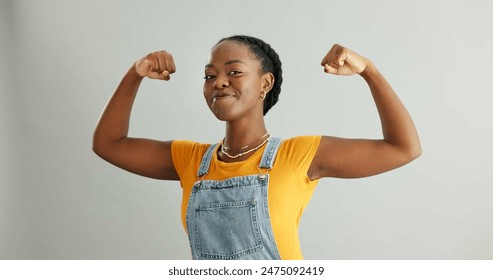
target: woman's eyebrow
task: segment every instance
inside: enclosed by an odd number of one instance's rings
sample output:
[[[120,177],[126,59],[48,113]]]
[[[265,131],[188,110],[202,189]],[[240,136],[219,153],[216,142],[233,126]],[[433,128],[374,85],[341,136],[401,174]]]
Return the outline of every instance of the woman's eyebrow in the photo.
[[[230,60],[224,63],[224,65],[228,65],[237,63],[246,64],[242,61],[237,59],[233,60]]]
[[[238,63],[245,64],[247,64],[242,61],[237,59],[233,59],[235,60],[230,60],[225,62],[224,65],[228,65]],[[209,68],[214,67],[214,64],[210,64],[212,63],[208,64],[204,67],[206,68]]]

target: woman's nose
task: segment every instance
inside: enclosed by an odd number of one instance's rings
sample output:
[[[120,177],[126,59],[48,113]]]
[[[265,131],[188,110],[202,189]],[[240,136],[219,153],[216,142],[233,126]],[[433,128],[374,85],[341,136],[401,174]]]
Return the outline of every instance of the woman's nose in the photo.
[[[218,76],[217,75],[215,82],[214,81],[214,86],[217,88],[224,88],[228,86],[229,86],[229,82],[227,78],[226,77]]]

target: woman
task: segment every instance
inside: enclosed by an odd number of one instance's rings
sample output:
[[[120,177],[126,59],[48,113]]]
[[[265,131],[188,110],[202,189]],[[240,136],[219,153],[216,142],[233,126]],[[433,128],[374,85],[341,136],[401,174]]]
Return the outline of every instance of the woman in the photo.
[[[154,52],[137,61],[126,74],[103,112],[94,134],[93,149],[102,158],[119,167],[139,175],[166,180],[180,180],[183,191],[182,206],[182,222],[188,233],[193,259],[302,259],[299,243],[298,223],[319,179],[324,177],[355,178],[378,174],[401,166],[418,157],[421,153],[419,139],[411,117],[392,89],[370,60],[340,45],[334,45],[323,59],[321,64],[325,72],[334,75],[347,75],[360,74],[368,84],[380,116],[383,133],[383,140],[344,139],[328,136],[314,136],[296,137],[282,141],[269,135],[263,117],[278,100],[282,81],[281,61],[275,51],[262,40],[247,36],[233,36],[220,40],[212,49],[209,63],[205,67],[204,97],[212,113],[220,120],[226,123],[225,139],[213,145],[184,141],[160,141],[127,137],[131,109],[142,78],[169,80],[175,69],[172,55],[164,51]]]

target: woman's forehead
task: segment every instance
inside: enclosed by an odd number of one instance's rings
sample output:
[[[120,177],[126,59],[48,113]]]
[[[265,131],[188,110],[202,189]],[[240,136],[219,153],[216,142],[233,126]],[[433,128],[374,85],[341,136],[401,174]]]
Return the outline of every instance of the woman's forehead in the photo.
[[[227,40],[220,43],[213,48],[209,57],[208,62],[208,66],[219,64],[224,64],[228,62],[234,61],[249,64],[257,59],[255,57],[250,50],[246,45],[232,41]]]

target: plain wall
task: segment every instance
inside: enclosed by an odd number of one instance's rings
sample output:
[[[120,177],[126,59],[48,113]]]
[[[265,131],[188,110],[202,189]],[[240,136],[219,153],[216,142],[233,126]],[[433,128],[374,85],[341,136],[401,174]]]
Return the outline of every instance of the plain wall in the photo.
[[[263,38],[277,50],[283,62],[284,80],[280,102],[267,114],[266,121],[271,134],[286,138],[298,135],[328,135],[363,138],[382,137],[378,115],[366,84],[360,76],[336,77],[325,74],[319,64],[333,43],[340,43],[371,59],[390,82],[412,115],[421,137],[423,156],[399,169],[377,176],[352,180],[322,179],[300,223],[301,246],[306,259],[493,259],[493,184],[491,159],[493,155],[492,92],[493,38],[491,34],[493,5],[492,1],[197,1],[129,1],[1,0],[1,51],[0,82],[1,98],[0,259],[190,259],[189,244],[180,220],[181,189],[178,182],[152,180],[125,172],[101,160],[91,150],[92,133],[101,111],[122,77],[134,61],[152,51],[166,49],[174,55],[177,69],[170,82],[144,80],[132,112],[130,136],[160,139],[187,139],[212,143],[222,140],[225,127],[209,111],[202,97],[203,70],[210,49],[219,38],[235,34],[246,34]]]
[[[10,2],[2,1],[0,3],[0,109],[0,257],[3,257],[7,252],[6,247],[9,242],[17,242],[10,238],[14,232],[12,228],[16,224],[15,219],[24,219],[14,210],[17,208],[16,203],[22,200],[16,197],[20,186],[17,182],[17,164],[16,159],[19,154],[20,146],[14,144],[18,137],[18,128],[22,121],[18,119],[16,97],[11,78],[16,74],[12,67],[13,64],[11,55],[13,48],[12,41],[11,22],[12,24],[11,10],[12,6]]]

